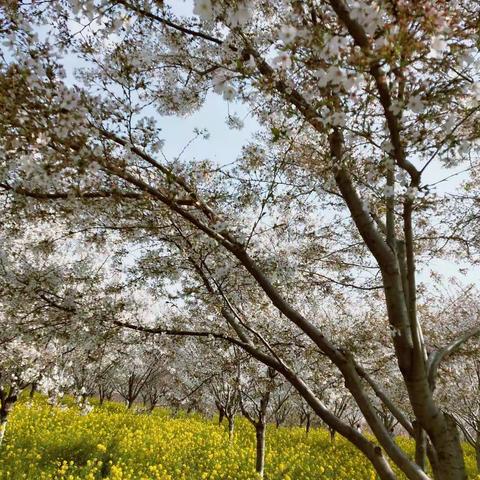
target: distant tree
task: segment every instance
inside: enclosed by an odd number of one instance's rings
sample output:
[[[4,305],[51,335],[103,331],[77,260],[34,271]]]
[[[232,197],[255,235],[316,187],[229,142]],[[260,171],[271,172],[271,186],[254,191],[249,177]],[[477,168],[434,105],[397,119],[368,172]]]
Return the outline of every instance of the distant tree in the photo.
[[[272,407],[271,398],[272,394],[278,386],[278,374],[272,369],[265,369],[267,371],[255,372],[255,366],[243,365],[240,371],[240,390],[239,394],[240,404],[240,408],[243,415],[252,425],[255,429],[256,456],[255,465],[255,470],[262,479],[264,475],[265,463],[266,429],[267,423],[272,413]]]

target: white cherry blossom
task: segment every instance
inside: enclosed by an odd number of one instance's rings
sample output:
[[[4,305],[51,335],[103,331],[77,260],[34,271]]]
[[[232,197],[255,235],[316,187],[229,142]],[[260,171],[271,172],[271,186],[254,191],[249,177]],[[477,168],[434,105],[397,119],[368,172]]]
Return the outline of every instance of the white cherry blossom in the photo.
[[[230,13],[229,19],[231,27],[238,27],[238,26],[242,27],[246,25],[250,21],[251,15],[250,11],[246,3],[239,3]]]
[[[384,190],[384,194],[386,198],[391,198],[393,197],[395,192],[394,187],[394,186],[389,185],[385,185]]]
[[[290,68],[292,65],[292,61],[290,55],[286,52],[281,52],[280,54],[273,58],[272,63],[274,67],[282,70],[286,70]]]
[[[448,45],[443,36],[439,35],[431,38],[429,58],[438,59],[442,59],[448,48]]]
[[[423,113],[425,109],[425,106],[421,99],[420,95],[415,95],[410,97],[408,102],[407,104],[407,108],[411,110],[412,112],[417,113]]]
[[[476,82],[472,85],[471,90],[473,98],[477,101],[480,101],[480,82]]]
[[[283,25],[280,30],[279,35],[279,39],[286,45],[287,45],[293,42],[297,35],[297,29],[292,25]]]
[[[226,84],[223,90],[223,97],[226,101],[230,101],[234,99],[237,93],[235,89],[232,85],[228,84]]]

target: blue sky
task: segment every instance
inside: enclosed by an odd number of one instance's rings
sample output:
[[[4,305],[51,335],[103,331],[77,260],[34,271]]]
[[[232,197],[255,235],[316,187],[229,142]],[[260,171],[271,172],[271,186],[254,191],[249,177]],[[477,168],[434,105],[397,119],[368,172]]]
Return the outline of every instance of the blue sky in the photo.
[[[242,146],[247,143],[253,132],[258,128],[258,124],[249,114],[245,106],[237,102],[227,103],[221,96],[214,93],[209,93],[203,107],[198,111],[191,115],[183,117],[170,116],[161,118],[160,123],[163,132],[162,137],[165,141],[164,152],[169,159],[178,155],[191,138],[195,128],[201,129],[206,128],[210,134],[210,138],[206,140],[198,139],[186,153],[191,159],[202,160],[207,158],[218,164],[227,164],[233,162],[240,154]],[[170,0],[165,3],[173,8],[175,14],[183,16],[193,16],[193,0]],[[229,114],[237,113],[244,122],[244,128],[240,131],[230,129],[225,122]]]
[[[200,160],[209,159],[216,163],[224,165],[233,162],[241,152],[242,146],[248,142],[254,132],[258,130],[259,126],[255,119],[250,115],[246,106],[238,102],[226,102],[220,95],[211,92],[207,96],[202,108],[188,116],[160,116],[152,109],[147,112],[157,119],[162,130],[161,138],[166,142],[163,151],[169,160],[177,156],[192,138],[194,129],[207,129],[210,135],[209,140],[197,139],[184,154],[184,158]],[[171,0],[164,3],[171,6],[177,15],[184,16],[193,16],[193,1],[177,0]],[[75,82],[74,69],[85,65],[81,60],[71,55],[67,55],[63,60],[69,80],[73,85]],[[240,130],[233,130],[227,126],[226,121],[229,114],[236,114],[244,121],[244,127]],[[41,37],[47,33],[47,28],[43,27],[38,31]],[[72,21],[72,27],[75,31],[77,27]]]
[[[214,93],[209,93],[203,107],[192,115],[181,117],[176,116],[160,117],[159,123],[162,128],[162,137],[165,141],[164,151],[169,159],[177,155],[192,137],[192,133],[195,128],[206,128],[210,134],[209,140],[198,139],[185,154],[197,160],[208,158],[218,164],[227,164],[235,160],[241,152],[241,148],[251,137],[258,127],[257,122],[249,115],[245,106],[238,103],[227,103],[221,96]],[[245,127],[241,130],[233,130],[227,126],[226,121],[228,114],[237,113],[240,118],[244,119]]]

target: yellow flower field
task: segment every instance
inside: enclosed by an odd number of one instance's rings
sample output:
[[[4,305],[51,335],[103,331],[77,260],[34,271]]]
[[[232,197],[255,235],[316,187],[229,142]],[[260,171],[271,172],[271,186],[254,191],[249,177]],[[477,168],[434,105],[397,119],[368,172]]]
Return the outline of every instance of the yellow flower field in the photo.
[[[52,408],[39,399],[32,405],[22,403],[17,405],[10,419],[4,443],[0,451],[0,479],[59,480],[100,479],[123,480],[244,480],[257,478],[254,469],[255,446],[253,429],[244,421],[238,420],[235,441],[230,446],[226,429],[218,426],[216,422],[193,415],[182,415],[178,418],[171,418],[167,412],[159,410],[152,415],[127,413],[122,405],[109,404],[83,417],[76,407]],[[266,480],[312,480],[325,479],[348,480],[373,480],[377,477],[369,464],[350,446],[339,437],[332,447],[325,431],[313,429],[307,437],[301,428],[278,428],[270,426],[267,433]],[[470,473],[474,473],[474,460],[469,451],[467,457]],[[406,450],[412,446],[404,440]]]

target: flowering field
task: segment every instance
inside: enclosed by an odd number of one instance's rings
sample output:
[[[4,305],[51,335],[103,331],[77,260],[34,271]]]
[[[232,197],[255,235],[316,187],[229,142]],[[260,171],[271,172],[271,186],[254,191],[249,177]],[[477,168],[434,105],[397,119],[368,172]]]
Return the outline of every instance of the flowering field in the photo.
[[[0,457],[0,479],[27,479],[31,480],[54,479],[75,480],[79,479],[184,480],[216,479],[221,480],[255,479],[254,464],[254,433],[246,422],[239,420],[235,441],[230,446],[226,430],[215,423],[197,416],[182,416],[172,419],[162,410],[150,415],[125,412],[124,406],[113,404],[98,408],[84,417],[76,407],[53,408],[38,400],[32,405],[20,403],[12,414]],[[333,447],[325,431],[313,429],[307,437],[301,428],[276,428],[270,425],[267,437],[266,480],[299,480],[328,479],[347,480],[376,479],[375,475],[365,460],[339,437]],[[468,465],[473,469],[473,458],[467,456]]]

